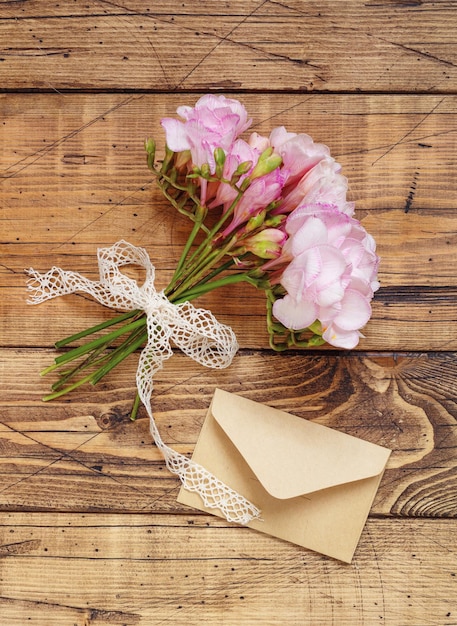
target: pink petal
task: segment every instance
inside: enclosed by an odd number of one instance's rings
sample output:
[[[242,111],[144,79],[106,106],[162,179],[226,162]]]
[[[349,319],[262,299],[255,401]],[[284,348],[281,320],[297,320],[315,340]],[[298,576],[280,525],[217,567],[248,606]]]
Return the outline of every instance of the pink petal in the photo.
[[[314,248],[304,252],[293,260],[285,270],[281,279],[281,283],[286,289],[290,293],[297,299],[302,292],[318,277],[322,269],[322,262],[320,253],[318,248]]]
[[[300,228],[296,231],[292,241],[292,255],[297,256],[305,250],[327,242],[327,229],[324,223],[320,219],[313,217],[308,217]],[[286,227],[287,232],[290,234],[289,228]]]
[[[190,149],[191,147],[189,143],[185,125],[180,121],[173,118],[163,118],[160,122],[166,133],[166,142],[168,146],[172,151],[179,152]]]
[[[341,278],[347,269],[347,262],[341,252],[331,246],[322,245],[317,248],[320,254],[322,262],[322,268],[318,280],[319,288],[325,288]]]
[[[334,305],[342,300],[345,294],[345,289],[344,284],[341,280],[337,280],[323,289],[319,290],[317,297],[317,302],[320,307],[330,307]]]
[[[294,330],[298,330],[306,328],[312,324],[316,319],[317,310],[313,302],[308,301],[296,302],[287,294],[284,298],[277,300],[273,305],[273,315],[287,328]]]
[[[344,331],[333,325],[326,328],[322,336],[326,342],[333,346],[348,349],[352,349],[359,343],[359,339],[362,335],[357,331]]]
[[[347,331],[354,331],[364,326],[370,318],[371,314],[371,307],[367,298],[359,292],[351,289],[348,289],[341,304],[342,306],[341,310],[338,315],[334,318],[333,322],[341,329]]]

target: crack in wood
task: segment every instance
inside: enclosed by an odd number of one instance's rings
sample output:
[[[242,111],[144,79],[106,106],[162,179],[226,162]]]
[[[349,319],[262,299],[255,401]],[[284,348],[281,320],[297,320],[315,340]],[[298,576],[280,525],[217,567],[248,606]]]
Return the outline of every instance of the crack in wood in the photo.
[[[404,211],[406,213],[408,213],[411,208],[414,198],[416,191],[417,184],[417,180],[421,172],[417,171],[414,174],[413,179],[411,183],[409,192],[405,202]]]
[[[22,610],[32,610],[37,609],[48,614],[56,616],[56,612],[67,613],[70,611],[84,618],[84,625],[89,626],[93,623],[102,624],[108,624],[111,626],[118,624],[121,626],[135,626],[140,623],[141,617],[135,613],[116,610],[103,609],[94,607],[82,608],[61,603],[36,600],[25,600],[21,598],[13,598],[0,596],[0,605],[16,605],[22,608]]]
[[[0,558],[10,556],[21,554],[27,554],[39,548],[41,544],[41,540],[38,539],[34,540],[29,540],[13,543],[8,544],[0,545]]]

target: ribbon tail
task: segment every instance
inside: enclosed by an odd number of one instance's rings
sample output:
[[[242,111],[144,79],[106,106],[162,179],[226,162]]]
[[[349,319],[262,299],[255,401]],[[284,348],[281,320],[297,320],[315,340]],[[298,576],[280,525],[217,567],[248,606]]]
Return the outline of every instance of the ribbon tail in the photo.
[[[75,272],[63,270],[57,267],[52,267],[47,273],[41,273],[30,267],[26,272],[30,278],[27,282],[27,288],[31,295],[28,301],[29,304],[38,304],[45,301],[62,295],[66,295],[74,293],[79,290],[84,291],[88,291],[90,281],[81,275]]]
[[[254,519],[260,517],[260,510],[248,500],[213,475],[203,467],[174,450],[164,443],[155,422],[151,408],[152,382],[153,374],[162,367],[163,359],[171,356],[171,351],[159,354],[155,351],[154,342],[150,339],[141,354],[137,371],[137,385],[139,396],[147,411],[150,422],[150,431],[155,444],[161,451],[169,471],[179,477],[184,488],[199,494],[206,508],[219,509],[228,521],[245,525]]]
[[[154,420],[150,406],[145,405],[150,419],[150,431],[156,445],[162,452],[168,470],[179,477],[184,488],[199,495],[207,508],[219,509],[228,521],[245,525],[260,516],[260,510],[253,504],[237,492],[221,481],[203,467],[165,444],[161,438]]]

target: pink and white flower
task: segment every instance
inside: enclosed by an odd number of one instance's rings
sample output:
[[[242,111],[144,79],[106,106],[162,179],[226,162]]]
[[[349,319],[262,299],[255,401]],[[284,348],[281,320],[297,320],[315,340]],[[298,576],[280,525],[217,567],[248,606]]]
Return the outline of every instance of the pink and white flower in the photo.
[[[230,180],[237,169],[242,163],[251,162],[250,170],[240,177],[238,184],[239,186],[253,168],[261,153],[257,149],[250,146],[247,142],[242,139],[237,139],[226,156],[223,171],[223,176],[225,180]],[[218,184],[215,198],[208,207],[211,208],[222,205],[225,212],[237,196],[237,191],[232,185],[222,182]]]
[[[329,204],[300,205],[288,218],[285,229],[289,237],[283,248],[282,260],[288,262],[279,281],[286,291],[286,295],[273,304],[273,314],[285,326],[293,330],[306,329],[318,319],[322,325],[323,337],[328,343],[337,347],[352,348],[356,346],[361,335],[359,331],[368,321],[371,315],[371,300],[379,285],[376,277],[379,259],[375,252],[375,242],[357,220],[340,211],[337,206]]]
[[[225,237],[238,227],[256,215],[281,196],[283,188],[288,176],[287,172],[278,166],[264,175],[254,178],[243,192],[233,211],[233,216],[231,222],[221,234]],[[241,176],[237,184],[238,189],[247,177],[252,176],[262,154],[257,147],[253,147],[242,139],[237,139],[226,157],[223,171],[223,175],[226,180],[230,180],[241,163],[252,162],[251,168]],[[218,187],[214,198],[209,205],[209,209],[222,205],[224,213],[228,210],[237,197],[238,192],[235,187],[227,183],[221,182]]]
[[[287,188],[282,202],[275,211],[277,213],[289,213],[299,206],[305,204],[309,205],[318,203],[325,204],[332,204],[337,207],[340,211],[348,215],[352,215],[354,211],[354,203],[347,201],[346,196],[348,188],[348,182],[346,177],[341,174],[341,166],[331,157],[325,157],[315,165],[294,185],[288,185],[289,192]]]
[[[175,153],[174,167],[179,169],[180,175],[194,166],[205,169],[197,173],[200,190],[200,203],[211,209],[221,208],[227,220],[213,239],[214,245],[226,244],[230,235],[235,250],[245,250],[266,261],[259,266],[272,285],[280,283],[286,292],[273,303],[273,313],[284,326],[292,330],[306,329],[317,321],[324,340],[337,347],[352,348],[358,343],[361,329],[371,316],[371,300],[379,285],[376,276],[379,261],[374,240],[353,216],[355,204],[347,200],[348,182],[326,145],[314,142],[308,134],[288,132],[284,126],[275,127],[267,137],[253,132],[246,142],[240,135],[252,124],[241,102],[220,96],[207,95],[199,99],[194,107],[182,106],[176,110],[183,121],[166,117],[162,120],[168,148]],[[214,153],[216,149],[223,152],[224,159],[218,157],[217,164]],[[237,263],[245,262],[234,255]]]
[[[244,192],[234,209],[232,220],[228,227],[222,232],[222,236],[226,237],[238,227],[265,210],[269,205],[280,197],[284,184],[284,175],[280,168],[277,168],[267,174],[253,180]]]
[[[283,163],[283,167],[288,170],[289,174],[287,186],[291,187],[297,183],[304,175],[321,161],[330,156],[330,151],[328,147],[323,144],[315,143],[309,135],[305,134],[299,134],[287,131],[285,127],[281,126],[272,130],[269,139],[270,144],[278,154],[282,157]]]
[[[201,97],[194,107],[186,106],[178,106],[177,113],[185,122],[172,118],[162,118],[161,123],[166,133],[166,142],[168,147],[175,152],[190,150],[193,164],[200,167],[204,164],[209,164],[211,172],[215,172],[214,150],[219,147],[228,152],[237,138],[249,127],[252,121],[243,105],[236,100],[227,98],[222,95],[218,96],[208,94]]]

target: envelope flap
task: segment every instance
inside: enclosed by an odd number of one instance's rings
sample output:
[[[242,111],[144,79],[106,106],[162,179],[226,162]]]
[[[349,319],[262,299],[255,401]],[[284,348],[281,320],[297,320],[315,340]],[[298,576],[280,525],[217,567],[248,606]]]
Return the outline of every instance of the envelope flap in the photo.
[[[383,470],[390,454],[390,450],[248,399],[217,389],[211,407],[211,414],[237,449],[268,493],[276,498],[285,499],[307,494],[323,489],[375,476]]]

